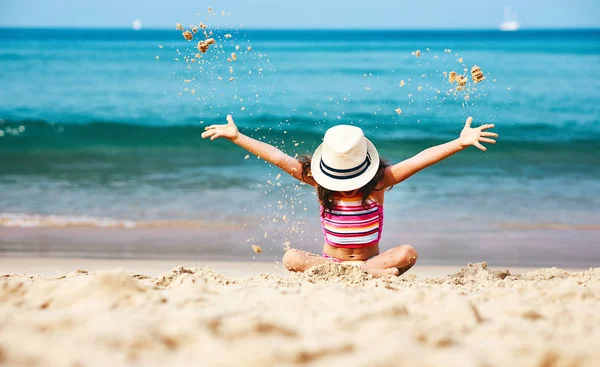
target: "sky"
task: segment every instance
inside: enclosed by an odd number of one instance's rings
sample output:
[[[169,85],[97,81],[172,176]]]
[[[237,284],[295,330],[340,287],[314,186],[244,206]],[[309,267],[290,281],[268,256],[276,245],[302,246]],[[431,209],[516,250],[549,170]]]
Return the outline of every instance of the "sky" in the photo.
[[[145,28],[172,28],[175,23],[192,23],[197,21],[196,13],[206,13],[209,5],[219,14],[222,9],[232,14],[230,24],[247,28],[292,28],[397,29],[495,29],[503,20],[505,7],[509,6],[518,13],[518,19],[522,28],[600,28],[600,0],[411,0],[370,0],[366,1],[346,0],[244,0],[190,1],[146,0],[0,0],[0,27],[130,28],[134,19],[139,18]]]

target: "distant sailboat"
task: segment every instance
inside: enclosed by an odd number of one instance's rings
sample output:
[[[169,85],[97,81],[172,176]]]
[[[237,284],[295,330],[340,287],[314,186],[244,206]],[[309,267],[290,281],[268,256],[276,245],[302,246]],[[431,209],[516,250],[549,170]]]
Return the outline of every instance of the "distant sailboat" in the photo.
[[[511,11],[510,7],[506,7],[504,10],[504,20],[500,25],[499,27],[501,31],[514,31],[518,30],[520,26],[518,22],[518,13]]]
[[[134,19],[132,25],[133,30],[141,30],[142,26],[142,23],[140,19]]]

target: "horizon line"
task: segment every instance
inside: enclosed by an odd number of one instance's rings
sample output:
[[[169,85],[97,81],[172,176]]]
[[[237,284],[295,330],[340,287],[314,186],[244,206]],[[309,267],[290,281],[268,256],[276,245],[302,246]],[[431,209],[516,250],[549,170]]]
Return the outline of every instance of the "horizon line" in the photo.
[[[498,28],[355,28],[340,28],[336,27],[328,28],[286,28],[276,28],[234,27],[227,29],[218,29],[223,31],[234,29],[237,31],[358,31],[420,31],[462,31],[466,32],[471,31],[496,31],[506,33],[525,31],[545,31],[592,30],[596,30],[600,31],[600,26],[597,27],[531,27],[533,28],[523,27],[513,31],[504,31]],[[24,30],[129,30],[137,32],[150,31],[168,31],[175,30],[174,28],[154,27],[142,28],[136,31],[132,27],[112,26],[91,27],[69,26],[4,26],[0,25],[0,30],[15,30],[19,29]]]

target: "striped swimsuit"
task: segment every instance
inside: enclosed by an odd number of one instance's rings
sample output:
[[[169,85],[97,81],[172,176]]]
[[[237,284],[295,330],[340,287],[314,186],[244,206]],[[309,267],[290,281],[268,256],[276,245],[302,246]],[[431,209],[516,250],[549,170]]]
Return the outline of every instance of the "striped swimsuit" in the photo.
[[[324,233],[325,241],[328,245],[335,247],[350,248],[362,248],[377,244],[380,240],[383,226],[383,206],[379,204],[370,196],[363,207],[362,198],[359,192],[359,196],[349,197],[334,197],[335,204],[331,210],[325,208],[321,206],[321,222]],[[336,260],[325,254],[324,257]]]

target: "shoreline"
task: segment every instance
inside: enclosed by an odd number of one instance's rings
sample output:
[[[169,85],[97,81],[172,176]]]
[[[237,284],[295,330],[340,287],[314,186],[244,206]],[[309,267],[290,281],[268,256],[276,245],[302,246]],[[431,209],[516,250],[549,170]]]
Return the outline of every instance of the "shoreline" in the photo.
[[[149,228],[0,228],[0,257],[47,258],[127,259],[208,261],[261,261],[274,262],[281,261],[284,251],[284,243],[289,242],[290,247],[320,254],[322,237],[318,223],[311,219],[302,225],[303,234],[289,232],[286,226],[259,227],[249,225],[245,227],[234,224],[224,227],[212,226],[171,228],[167,227]],[[600,239],[597,231],[584,229],[556,229],[506,228],[501,230],[460,228],[452,229],[447,226],[436,231],[429,231],[425,228],[417,231],[412,224],[404,224],[395,228],[389,220],[380,245],[380,251],[402,244],[411,244],[419,253],[419,265],[462,266],[470,262],[486,261],[492,266],[543,267],[558,267],[574,269],[585,269],[600,263]],[[251,244],[259,245],[264,251],[260,254],[254,254]]]

